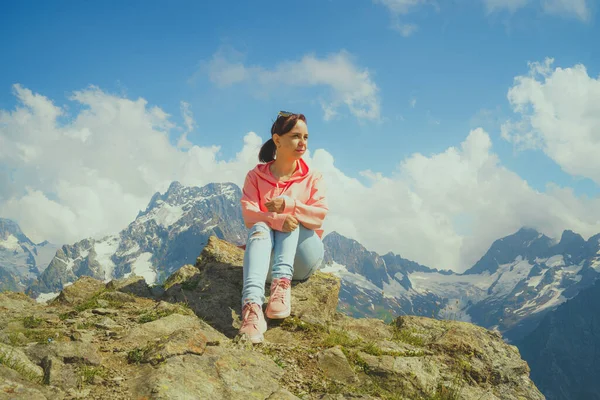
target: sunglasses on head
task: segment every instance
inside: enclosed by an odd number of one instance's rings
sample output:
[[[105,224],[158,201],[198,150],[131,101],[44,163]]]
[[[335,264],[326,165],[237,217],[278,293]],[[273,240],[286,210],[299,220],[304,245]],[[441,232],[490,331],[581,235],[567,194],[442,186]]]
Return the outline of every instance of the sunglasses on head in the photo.
[[[285,118],[289,117],[293,115],[295,115],[295,113],[291,112],[283,111],[279,111],[278,116],[278,117],[280,116]]]

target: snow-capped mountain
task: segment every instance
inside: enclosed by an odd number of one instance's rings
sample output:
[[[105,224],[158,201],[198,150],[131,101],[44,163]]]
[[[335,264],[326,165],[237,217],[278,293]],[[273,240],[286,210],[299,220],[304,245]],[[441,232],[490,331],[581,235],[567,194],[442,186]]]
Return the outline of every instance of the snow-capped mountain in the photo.
[[[98,240],[86,239],[72,245],[66,245],[57,251],[56,255],[37,282],[29,287],[27,293],[35,297],[45,292],[44,298],[49,297],[48,293],[56,293],[83,274],[107,281],[115,278],[126,277],[132,274],[143,276],[149,284],[161,283],[173,272],[185,264],[193,264],[212,234],[239,245],[246,239],[247,231],[242,221],[240,203],[241,191],[235,184],[210,184],[203,187],[184,187],[178,182],[173,182],[164,194],[156,193],[151,199],[146,209],[138,214],[135,220],[119,233]]]
[[[46,241],[38,244],[33,243],[21,230],[17,223],[8,219],[0,218],[0,290],[22,291],[38,277],[47,267],[54,256],[58,247]]]
[[[598,353],[600,346],[600,279],[594,285],[585,289],[544,317],[538,327],[521,341],[516,343],[524,360],[528,362],[531,369],[531,377],[548,400],[589,400],[600,399],[600,357]]]
[[[368,251],[358,243],[336,234],[330,239],[331,234],[324,239],[329,256],[326,260],[324,269],[335,273],[342,277],[341,308],[353,315],[360,313],[369,316],[399,315],[404,313],[463,320],[475,323],[486,328],[499,330],[510,341],[519,339],[534,329],[545,314],[593,283],[600,275],[599,234],[586,241],[581,236],[566,230],[558,243],[534,230],[524,228],[514,234],[496,241],[485,255],[470,269],[463,274],[431,269],[403,259],[391,253],[383,257]]]
[[[555,241],[531,229],[522,229],[514,234],[496,241],[479,261],[463,274],[429,268],[391,253],[381,256],[366,249],[357,242],[333,232],[324,237],[326,257],[322,268],[343,277],[339,309],[356,317],[371,316],[390,320],[395,315],[411,314],[469,321],[490,329],[498,329],[510,341],[518,340],[535,328],[545,314],[593,283],[600,275],[600,234],[586,240],[571,231],[565,231],[559,241]],[[174,181],[165,194],[155,193],[145,210],[139,213],[135,220],[119,233],[100,239],[85,239],[75,244],[62,246],[48,266],[26,292],[42,301],[83,275],[109,280],[134,274],[143,276],[149,284],[160,284],[173,272],[185,264],[193,264],[212,234],[236,244],[243,244],[248,233],[243,223],[240,204],[241,189],[233,184],[211,184],[201,188],[184,186]],[[9,283],[14,271],[7,277],[6,268],[0,271],[0,279]],[[3,243],[15,243],[5,233]]]

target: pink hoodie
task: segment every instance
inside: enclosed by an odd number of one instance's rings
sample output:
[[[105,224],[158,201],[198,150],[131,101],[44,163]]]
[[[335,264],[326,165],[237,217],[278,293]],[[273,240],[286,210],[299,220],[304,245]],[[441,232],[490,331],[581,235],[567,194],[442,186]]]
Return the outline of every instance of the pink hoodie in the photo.
[[[265,222],[274,230],[281,230],[287,214],[292,214],[304,227],[314,230],[322,239],[323,231],[321,227],[328,210],[322,177],[320,173],[310,171],[304,160],[300,159],[297,163],[297,169],[288,181],[280,181],[274,177],[269,168],[271,163],[259,164],[252,170],[248,172],[245,180],[241,202],[242,206],[242,213],[246,227],[251,228],[256,222]],[[282,214],[278,214],[267,210],[264,204],[269,201],[280,196],[285,196],[285,208]]]

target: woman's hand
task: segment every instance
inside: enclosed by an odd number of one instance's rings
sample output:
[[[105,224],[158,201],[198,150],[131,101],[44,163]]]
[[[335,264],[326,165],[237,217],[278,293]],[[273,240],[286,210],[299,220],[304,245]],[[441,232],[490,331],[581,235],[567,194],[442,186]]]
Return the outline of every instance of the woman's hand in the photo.
[[[283,232],[291,232],[296,229],[298,228],[298,220],[294,217],[293,216],[288,214],[285,221],[284,222],[282,229]]]
[[[269,212],[274,212],[279,214],[283,212],[285,208],[285,199],[281,197],[279,197],[265,203],[265,206]]]

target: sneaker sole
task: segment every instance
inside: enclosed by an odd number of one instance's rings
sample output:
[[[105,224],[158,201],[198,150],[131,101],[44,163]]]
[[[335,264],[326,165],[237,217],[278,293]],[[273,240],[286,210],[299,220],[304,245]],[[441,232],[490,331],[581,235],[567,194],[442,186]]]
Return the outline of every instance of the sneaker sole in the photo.
[[[253,344],[262,343],[264,340],[264,336],[262,335],[258,336],[249,337],[249,339]]]
[[[269,319],[283,319],[289,317],[291,314],[291,310],[287,310],[286,312],[278,313],[273,313],[268,311],[270,310],[267,310],[266,315]]]

